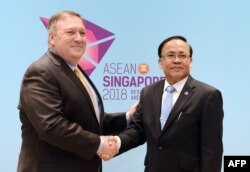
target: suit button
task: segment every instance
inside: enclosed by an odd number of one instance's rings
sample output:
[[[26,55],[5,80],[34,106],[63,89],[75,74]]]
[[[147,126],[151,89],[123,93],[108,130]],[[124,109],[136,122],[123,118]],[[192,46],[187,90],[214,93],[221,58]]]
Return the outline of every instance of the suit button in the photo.
[[[160,150],[163,150],[163,148],[164,147],[160,146],[159,145],[158,150],[162,151]]]

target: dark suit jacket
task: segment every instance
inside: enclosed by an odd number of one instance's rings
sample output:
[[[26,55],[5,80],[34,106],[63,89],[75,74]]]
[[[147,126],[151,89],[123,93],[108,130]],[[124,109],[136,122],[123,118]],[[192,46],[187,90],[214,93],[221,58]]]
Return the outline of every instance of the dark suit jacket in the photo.
[[[144,88],[141,93],[140,104],[131,126],[123,133],[119,135],[122,143],[120,153],[128,150],[146,142],[147,146],[147,151],[145,159],[145,171],[150,172],[220,172],[221,168],[222,155],[223,151],[222,136],[222,124],[224,113],[223,114],[222,97],[220,91],[213,87],[198,81],[189,76],[189,77],[173,108],[167,121],[162,131],[160,127],[161,100],[162,98],[164,83],[166,81],[160,81]]]
[[[101,159],[95,154],[98,148],[100,143],[99,135],[104,134],[115,134],[126,128],[126,122],[125,113],[121,114],[117,114],[114,116],[104,115],[103,102],[96,88],[87,76],[86,77],[98,96],[101,109],[101,121],[99,125],[94,109],[90,98],[81,82],[70,68],[60,57],[53,53],[48,51],[47,53],[29,67],[25,74],[21,88],[20,102],[18,107],[20,111],[20,119],[22,123],[22,143],[17,172],[97,172],[101,165]]]

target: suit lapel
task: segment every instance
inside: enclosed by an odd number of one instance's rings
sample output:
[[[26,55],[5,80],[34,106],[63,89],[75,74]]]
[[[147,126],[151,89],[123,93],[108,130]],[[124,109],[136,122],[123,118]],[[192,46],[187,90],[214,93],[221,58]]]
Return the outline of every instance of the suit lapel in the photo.
[[[100,95],[97,89],[94,84],[84,71],[80,66],[77,67],[80,69],[84,76],[87,80],[89,84],[90,84],[93,89],[95,93],[98,98],[98,103],[100,107],[100,113],[101,117],[100,115],[100,121],[102,118],[104,113],[104,109],[101,96]],[[95,112],[94,107],[90,97],[88,93],[87,92],[86,88],[85,88],[81,82],[81,86],[84,87],[85,92],[87,94],[89,103],[91,104],[94,114]]]
[[[155,118],[154,121],[155,119],[155,124],[157,132],[157,133],[161,133],[161,127],[160,120],[161,110],[162,98],[164,86],[165,80],[163,80],[158,83],[160,84],[155,85],[154,91],[153,94],[154,94],[153,99],[153,103],[152,103],[154,110],[153,109],[154,114],[153,114]]]
[[[164,127],[161,135],[166,132],[167,129],[169,128],[176,118],[178,118],[178,117],[185,107],[186,102],[191,98],[195,91],[194,90],[193,83],[193,79],[190,75],[180,94],[177,100],[170,113],[166,123]]]
[[[73,71],[70,68],[63,60],[63,59],[54,53],[50,51],[48,51],[47,54],[56,66],[60,67],[61,71],[64,73],[76,84],[87,99],[93,113],[94,114],[95,114],[95,112],[93,104],[89,95],[86,89],[81,82],[77,77]],[[92,81],[91,83],[89,79],[90,78],[87,78],[85,73],[81,70],[82,72],[90,83],[92,87],[93,87]],[[96,117],[96,115],[94,115],[96,119],[98,121]],[[95,91],[97,90],[94,87]],[[79,68],[81,69],[80,66]],[[99,95],[98,96],[99,98]]]

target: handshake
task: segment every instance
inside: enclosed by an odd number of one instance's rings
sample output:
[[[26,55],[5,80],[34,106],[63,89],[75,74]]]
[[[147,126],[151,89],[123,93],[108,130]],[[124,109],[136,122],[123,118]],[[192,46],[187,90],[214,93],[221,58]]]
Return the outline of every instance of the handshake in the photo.
[[[106,161],[111,159],[112,158],[118,153],[121,146],[121,141],[119,137],[117,136],[100,136],[101,142],[100,146],[97,152],[97,155],[101,158]],[[137,101],[130,109],[126,114],[126,120],[128,115],[129,121],[134,116],[137,109],[139,105],[139,101]]]
[[[116,138],[119,136],[100,136],[100,138],[102,142],[100,147],[97,152],[97,155],[105,161],[112,159],[119,151],[120,147],[120,145],[118,139],[120,138]]]

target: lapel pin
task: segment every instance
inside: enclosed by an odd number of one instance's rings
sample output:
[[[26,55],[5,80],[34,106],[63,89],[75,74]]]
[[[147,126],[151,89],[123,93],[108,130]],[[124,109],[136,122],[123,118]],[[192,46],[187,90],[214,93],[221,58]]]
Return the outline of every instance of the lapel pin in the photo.
[[[185,95],[187,96],[189,93],[188,91],[185,91],[184,94]]]

